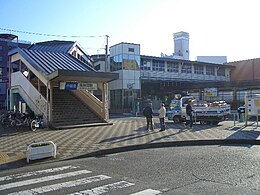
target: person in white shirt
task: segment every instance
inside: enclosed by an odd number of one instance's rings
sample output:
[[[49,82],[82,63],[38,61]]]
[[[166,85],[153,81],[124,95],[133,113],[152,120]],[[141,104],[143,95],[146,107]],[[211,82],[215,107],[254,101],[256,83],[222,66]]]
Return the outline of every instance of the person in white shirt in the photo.
[[[159,131],[164,131],[165,129],[165,123],[166,109],[163,103],[162,102],[161,107],[159,110],[159,117],[161,130]]]

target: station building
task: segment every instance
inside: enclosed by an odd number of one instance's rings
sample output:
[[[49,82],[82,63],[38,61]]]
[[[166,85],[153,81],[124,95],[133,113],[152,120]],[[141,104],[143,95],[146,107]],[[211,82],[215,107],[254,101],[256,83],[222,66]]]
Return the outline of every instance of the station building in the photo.
[[[174,33],[174,52],[171,56],[165,55],[159,57],[143,55],[140,54],[140,44],[128,43],[123,42],[110,47],[109,64],[108,71],[119,73],[119,79],[109,83],[110,99],[110,108],[111,112],[139,112],[142,107],[143,101],[147,100],[152,101],[155,109],[159,108],[160,102],[168,103],[176,94],[180,94],[186,91],[200,99],[204,97],[204,88],[213,87],[215,83],[220,85],[227,82],[230,82],[230,77],[233,66],[216,63],[193,61],[189,60],[189,34],[185,32]],[[95,60],[94,66],[101,65],[101,61]],[[226,93],[222,91],[219,91],[220,94]]]
[[[111,46],[108,58],[104,54],[89,56],[76,42],[68,41],[50,41],[38,43],[22,48],[18,48],[9,52],[10,63],[5,65],[5,74],[8,79],[5,85],[9,90],[9,109],[17,108],[22,109],[25,104],[35,113],[44,113],[46,121],[54,127],[58,127],[62,124],[72,125],[83,123],[101,123],[108,119],[109,113],[140,112],[145,102],[149,101],[153,103],[154,110],[158,110],[161,102],[167,104],[177,95],[188,93],[197,99],[211,101],[226,100],[234,109],[243,104],[244,95],[260,93],[260,63],[259,59],[255,59],[226,63],[226,56],[210,57],[201,57],[194,61],[189,60],[189,34],[185,32],[173,33],[174,47],[174,53],[170,55],[161,54],[161,57],[141,55],[140,44],[124,42]],[[82,112],[76,108],[84,108]],[[62,111],[70,114],[65,116]]]
[[[53,128],[62,128],[77,127],[89,125],[105,125],[109,123],[107,120],[109,118],[108,97],[108,82],[118,79],[118,73],[101,72],[97,72],[93,67],[91,59],[85,54],[83,50],[76,42],[64,41],[49,41],[34,44],[25,49],[17,47],[9,52],[9,65],[10,69],[9,80],[10,78],[9,95],[9,110],[18,110],[21,112],[32,112],[35,114],[42,114],[47,125]],[[93,91],[98,91],[99,97],[96,97]]]
[[[143,106],[145,101],[152,101],[154,110],[159,109],[161,101],[167,105],[175,96],[185,93],[191,95],[200,100],[213,101],[224,100],[231,104],[233,110],[243,104],[245,94],[253,94],[260,93],[258,80],[256,75],[260,76],[256,69],[260,66],[259,60],[246,60],[247,63],[243,62],[237,62],[227,63],[227,56],[199,56],[196,61],[189,60],[189,34],[185,32],[173,33],[174,45],[174,53],[171,55],[164,54],[159,57],[143,55],[140,54],[140,44],[128,43],[123,42],[110,47],[109,63],[107,71],[119,73],[119,79],[109,83],[110,101],[110,112],[140,112]],[[104,56],[95,56],[94,66],[101,70],[105,70],[103,61]],[[243,74],[249,75],[247,77],[241,76]],[[248,70],[252,74],[247,74]],[[249,69],[246,71],[243,69]]]

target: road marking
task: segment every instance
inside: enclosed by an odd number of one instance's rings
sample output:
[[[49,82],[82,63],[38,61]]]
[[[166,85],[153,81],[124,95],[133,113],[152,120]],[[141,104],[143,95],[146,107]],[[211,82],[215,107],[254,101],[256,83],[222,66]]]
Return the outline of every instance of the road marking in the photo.
[[[44,182],[54,180],[65,178],[69,177],[76,176],[84,174],[91,173],[91,171],[85,170],[81,170],[79,171],[72,172],[61,174],[56,175],[52,176],[49,176],[37,178],[32,179],[23,181],[16,182],[2,185],[0,185],[0,191],[12,188],[17,187],[28,185]]]
[[[3,177],[0,177],[0,181],[5,181],[15,179],[27,177],[31,176],[35,176],[40,174],[55,173],[53,172],[63,171],[67,169],[75,169],[80,167],[76,166],[65,166],[63,167],[54,168],[43,170],[37,171],[24,173],[20,174],[16,174]]]
[[[132,195],[157,195],[162,194],[162,192],[157,190],[149,189],[147,189],[133,194],[129,194]]]
[[[107,179],[110,179],[111,177],[104,175],[96,175],[98,176],[94,176],[85,178],[72,181],[61,183],[45,186],[32,189],[28,190],[11,193],[10,195],[22,195],[35,194],[39,194],[53,191],[62,189],[63,188],[75,187],[81,185],[87,184],[89,183],[96,182]]]
[[[90,189],[78,192],[73,193],[70,195],[99,195],[105,193],[106,193],[110,190],[115,189],[119,189],[132,186],[135,185],[135,184],[124,181],[119,181],[121,182],[118,182],[110,184],[105,185]]]

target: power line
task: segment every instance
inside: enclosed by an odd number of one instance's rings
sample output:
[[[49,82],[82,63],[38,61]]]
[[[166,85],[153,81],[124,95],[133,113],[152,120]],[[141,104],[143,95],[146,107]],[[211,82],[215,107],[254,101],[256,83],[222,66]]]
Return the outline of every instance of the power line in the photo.
[[[90,36],[92,35],[81,35],[83,36],[79,35],[70,36],[66,35],[56,35],[52,34],[40,33],[32,32],[17,30],[4,28],[0,27],[0,30],[8,31],[13,32],[27,34],[29,34],[41,36],[59,37],[74,38],[89,38],[102,37],[106,37],[106,35]]]

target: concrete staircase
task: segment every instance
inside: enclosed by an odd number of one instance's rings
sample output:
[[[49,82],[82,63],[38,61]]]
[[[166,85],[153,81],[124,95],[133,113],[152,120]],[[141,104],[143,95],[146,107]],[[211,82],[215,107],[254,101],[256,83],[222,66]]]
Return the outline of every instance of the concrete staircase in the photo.
[[[58,129],[71,128],[78,127],[93,126],[102,125],[106,125],[108,124],[104,119],[100,118],[92,111],[72,93],[70,91],[62,90],[61,90],[57,88],[53,88],[53,118],[52,127]]]

